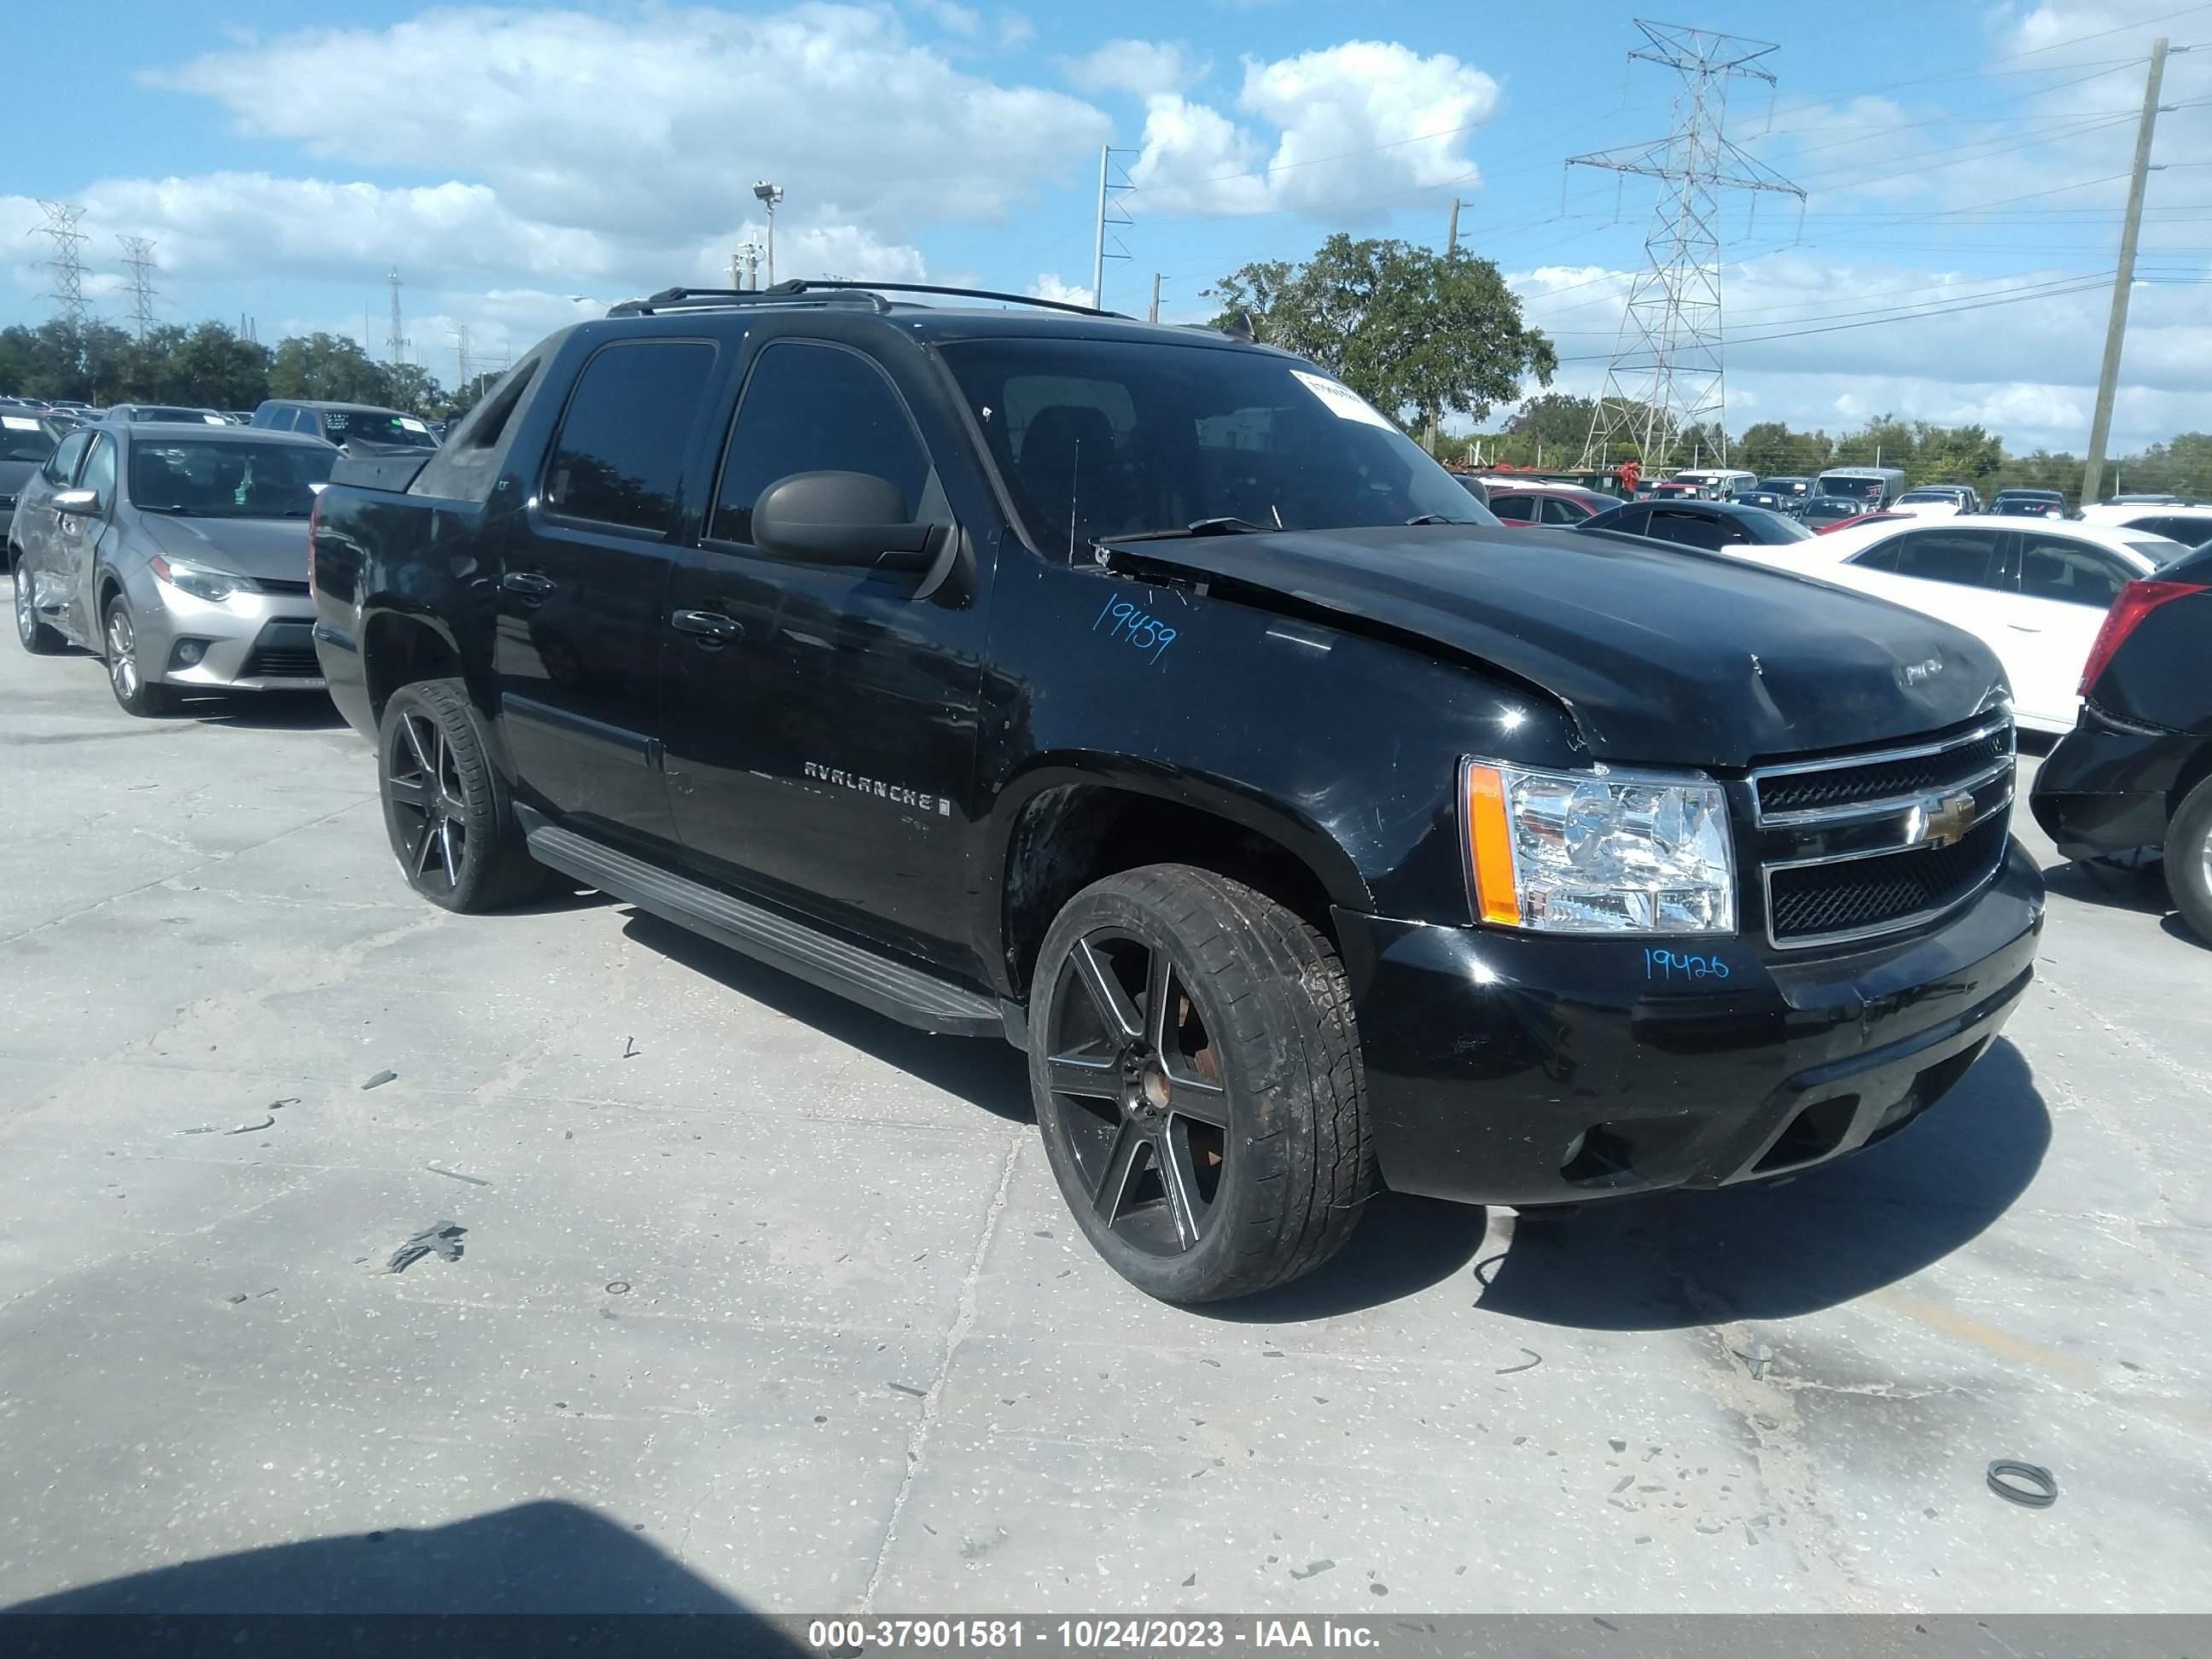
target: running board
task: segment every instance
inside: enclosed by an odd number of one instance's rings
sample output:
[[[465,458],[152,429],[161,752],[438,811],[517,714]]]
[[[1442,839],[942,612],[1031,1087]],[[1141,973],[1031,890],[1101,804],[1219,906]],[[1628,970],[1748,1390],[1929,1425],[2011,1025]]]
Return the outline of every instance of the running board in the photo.
[[[940,1034],[1005,1037],[1009,1030],[998,1000],[971,991],[651,864],[583,836],[540,822],[527,828],[527,848],[532,857],[581,883],[912,1027]]]

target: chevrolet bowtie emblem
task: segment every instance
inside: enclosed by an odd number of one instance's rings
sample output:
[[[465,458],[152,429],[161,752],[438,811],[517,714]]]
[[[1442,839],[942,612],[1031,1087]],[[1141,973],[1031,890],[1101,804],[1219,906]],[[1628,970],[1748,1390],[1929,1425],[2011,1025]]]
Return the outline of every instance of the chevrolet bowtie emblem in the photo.
[[[1906,844],[1938,848],[1957,843],[1972,828],[1978,816],[1976,800],[1971,793],[1961,793],[1929,797],[1914,805],[1907,814]]]

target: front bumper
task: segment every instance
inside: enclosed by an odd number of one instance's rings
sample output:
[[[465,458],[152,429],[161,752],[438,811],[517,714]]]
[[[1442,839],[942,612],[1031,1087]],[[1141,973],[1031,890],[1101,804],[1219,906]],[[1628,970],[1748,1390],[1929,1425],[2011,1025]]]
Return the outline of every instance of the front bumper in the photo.
[[[311,600],[303,595],[240,592],[221,602],[204,601],[141,572],[129,585],[137,633],[140,673],[147,682],[179,688],[233,690],[320,690],[325,687],[312,641]],[[178,648],[187,643],[197,647],[188,663]]]
[[[1816,961],[1766,959],[1742,938],[1693,948],[1698,967],[1683,970],[1639,941],[1534,936],[1336,913],[1353,992],[1381,1175],[1394,1190],[1456,1200],[1534,1206],[1684,1186],[1711,1187],[1798,1170],[1848,1152],[1896,1130],[1949,1089],[1995,1036],[2028,984],[2044,913],[2041,878],[2015,842],[1995,883],[1941,926],[1904,942]]]
[[[2184,767],[2212,744],[2208,736],[2132,731],[2114,725],[2088,704],[2077,724],[2054,748],[2039,767],[2029,801],[2034,817],[2065,858],[2076,859],[2122,852],[2165,842],[2173,793]]]

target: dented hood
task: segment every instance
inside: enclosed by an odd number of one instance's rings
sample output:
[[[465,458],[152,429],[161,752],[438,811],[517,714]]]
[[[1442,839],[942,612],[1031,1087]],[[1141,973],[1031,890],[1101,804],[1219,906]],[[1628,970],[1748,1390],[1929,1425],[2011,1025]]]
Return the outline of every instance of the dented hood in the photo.
[[[1425,639],[1535,684],[1565,705],[1595,759],[1732,769],[1786,753],[1844,747],[1916,735],[1972,717],[2000,694],[2002,672],[1989,648],[1963,630],[1887,602],[1723,556],[1606,533],[1435,526],[1261,533],[1117,544],[1109,552],[1113,563],[1151,562],[1276,592],[1310,606]]]

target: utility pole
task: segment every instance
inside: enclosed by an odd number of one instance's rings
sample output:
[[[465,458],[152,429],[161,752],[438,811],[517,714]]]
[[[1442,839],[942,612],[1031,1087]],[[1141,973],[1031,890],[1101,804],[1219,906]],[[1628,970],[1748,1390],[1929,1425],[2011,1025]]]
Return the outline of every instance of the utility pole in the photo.
[[[1634,20],[1645,41],[1629,58],[1668,67],[1678,76],[1671,132],[1664,138],[1624,149],[1571,157],[1566,162],[1652,178],[1663,186],[1641,270],[1631,283],[1618,341],[1577,469],[1586,470],[1624,439],[1636,445],[1644,474],[1655,475],[1683,432],[1710,422],[1721,434],[1720,464],[1726,464],[1717,193],[1724,188],[1804,197],[1803,191],[1726,138],[1726,91],[1735,78],[1776,82],[1759,61],[1778,47],[1774,44],[1640,19]]]
[[[78,228],[83,209],[76,206],[42,199],[37,203],[46,221],[33,232],[51,238],[56,252],[48,264],[54,275],[54,287],[47,296],[55,301],[57,319],[82,330],[90,319],[82,290],[82,260],[80,250],[88,235]]]
[[[124,252],[123,263],[126,272],[126,289],[131,300],[131,314],[136,338],[143,343],[154,323],[154,302],[158,295],[152,285],[154,242],[151,239],[131,236],[118,236]]]
[[[1462,204],[1460,198],[1455,198],[1450,204],[1449,224],[1447,254],[1448,261],[1455,257],[1460,210]]]
[[[1152,295],[1147,320],[1156,324],[1158,320],[1160,289],[1162,280],[1162,273],[1155,272],[1152,279]]]
[[[730,284],[732,290],[742,290],[744,287],[741,273],[741,252],[732,252],[729,260]]]
[[[745,280],[738,284],[739,288],[757,291],[760,287],[759,275],[763,246],[758,241],[749,240],[740,246],[738,252],[744,259],[746,275]]]
[[[757,182],[752,193],[763,205],[766,224],[765,234],[767,270],[769,284],[771,288],[775,286],[774,228],[776,206],[783,201],[786,192],[781,186],[764,180]]]
[[[2104,466],[2125,332],[2141,220],[2165,63],[2169,50],[2166,38],[2159,38],[2152,47],[2136,144],[2083,481],[2081,504],[2085,507],[2101,498]]]
[[[404,332],[401,299],[402,281],[395,266],[389,270],[386,279],[389,289],[389,326],[386,343],[388,360],[396,366],[404,361],[406,343]]]
[[[1111,146],[1101,146],[1091,297],[1092,309],[1103,309],[1103,265],[1108,258],[1129,258],[1126,248],[1109,252],[1107,246],[1109,224],[1130,224],[1134,222],[1121,207],[1121,203],[1133,187],[1125,182],[1117,185],[1111,182],[1112,158],[1115,152]]]
[[[471,379],[468,325],[464,323],[457,325],[454,335],[457,356],[457,390],[467,387]]]

